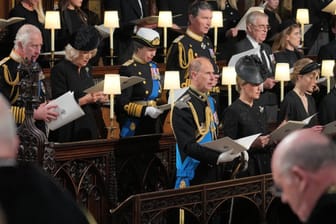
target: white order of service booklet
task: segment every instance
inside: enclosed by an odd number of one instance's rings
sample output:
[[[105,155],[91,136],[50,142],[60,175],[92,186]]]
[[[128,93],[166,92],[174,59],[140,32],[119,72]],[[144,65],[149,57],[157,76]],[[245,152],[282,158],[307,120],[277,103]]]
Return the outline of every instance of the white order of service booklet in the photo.
[[[76,101],[75,101],[73,92],[68,91],[66,93],[59,97],[54,100],[51,101],[47,104],[53,105],[57,105],[56,111],[60,114],[59,115],[56,120],[52,120],[51,122],[47,122],[47,125],[50,130],[55,130],[77,119],[85,114],[84,112]]]

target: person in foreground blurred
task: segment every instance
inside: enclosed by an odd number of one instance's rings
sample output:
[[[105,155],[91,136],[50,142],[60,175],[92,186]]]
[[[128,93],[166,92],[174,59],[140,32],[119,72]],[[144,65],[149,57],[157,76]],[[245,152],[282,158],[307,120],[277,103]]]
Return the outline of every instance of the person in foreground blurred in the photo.
[[[91,73],[91,67],[88,63],[89,61],[95,54],[100,41],[100,37],[97,30],[95,28],[88,26],[83,26],[73,35],[70,42],[65,49],[65,59],[54,66],[51,71],[51,80],[52,98],[54,99],[69,91],[74,91],[74,97],[85,113],[85,115],[70,123],[50,133],[50,140],[60,142],[66,142],[106,138],[107,132],[102,116],[101,107],[101,103],[104,103],[108,101],[108,97],[101,91],[93,93],[85,93],[84,91],[95,84]]]
[[[47,223],[51,224],[68,223],[84,224],[88,223],[87,219],[69,193],[62,190],[56,182],[39,168],[33,164],[16,162],[19,144],[19,140],[16,131],[16,127],[9,106],[4,97],[0,93],[0,177],[2,181],[0,187],[0,203],[7,223],[14,224],[26,223],[43,224]]]
[[[147,134],[160,133],[162,128],[161,126],[159,116],[164,112],[156,107],[160,98],[162,89],[160,82],[160,75],[158,65],[152,60],[160,43],[160,38],[159,33],[149,28],[140,28],[134,37],[133,37],[134,51],[132,58],[123,64],[120,69],[120,76],[138,76],[144,78],[145,80],[133,86],[127,88],[123,90],[121,95],[117,97],[116,109],[117,119],[120,125],[120,136],[122,137]]]
[[[332,223],[336,222],[336,215],[335,211],[336,203],[336,147],[327,137],[316,132],[310,129],[301,129],[290,134],[281,141],[275,149],[272,160],[272,171],[275,187],[275,194],[281,197],[282,202],[288,203],[293,211],[297,214],[301,221],[308,224]]]
[[[217,138],[217,130],[215,112],[215,107],[214,102],[208,94],[214,83],[215,77],[213,65],[208,58],[200,57],[191,61],[189,69],[189,77],[191,81],[191,85],[187,90],[175,103],[172,113],[171,122],[173,131],[177,142],[176,151],[176,161],[177,175],[175,188],[180,188],[184,186],[206,183],[223,180],[223,175],[221,167],[222,164],[233,160],[241,154],[235,154],[230,150],[222,153],[203,146],[202,143],[210,142]],[[246,153],[241,156],[246,160],[248,160]]]

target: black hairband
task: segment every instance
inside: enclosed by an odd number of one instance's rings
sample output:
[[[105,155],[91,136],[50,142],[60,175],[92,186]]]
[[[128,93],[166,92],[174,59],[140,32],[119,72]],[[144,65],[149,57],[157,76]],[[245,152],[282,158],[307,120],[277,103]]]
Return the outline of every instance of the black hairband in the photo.
[[[315,62],[312,62],[308,64],[303,67],[299,72],[300,75],[304,75],[320,68],[320,64],[319,64]]]

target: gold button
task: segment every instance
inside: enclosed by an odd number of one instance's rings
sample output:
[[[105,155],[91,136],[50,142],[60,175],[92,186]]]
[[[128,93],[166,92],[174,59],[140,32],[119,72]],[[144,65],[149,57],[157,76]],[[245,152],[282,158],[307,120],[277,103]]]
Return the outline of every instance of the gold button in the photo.
[[[198,55],[199,54],[195,53],[195,57],[198,57]]]
[[[189,44],[189,47],[192,48],[192,44]]]
[[[138,72],[138,75],[142,75],[142,72]]]
[[[143,84],[146,84],[146,81],[143,81]]]
[[[135,67],[138,65],[135,63],[132,65]]]
[[[147,91],[146,89],[145,94],[148,95],[149,93],[148,89]]]

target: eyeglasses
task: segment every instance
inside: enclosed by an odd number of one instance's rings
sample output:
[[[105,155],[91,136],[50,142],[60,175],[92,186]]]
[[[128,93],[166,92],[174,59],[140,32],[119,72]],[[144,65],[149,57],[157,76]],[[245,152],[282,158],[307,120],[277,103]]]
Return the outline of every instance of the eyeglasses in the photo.
[[[266,31],[267,31],[271,29],[271,26],[269,25],[258,25],[250,24],[253,26],[258,30],[261,31],[259,30]]]
[[[280,186],[274,185],[270,188],[272,195],[273,193],[273,196],[277,197],[281,197],[281,196],[283,192],[282,188],[278,187]]]

